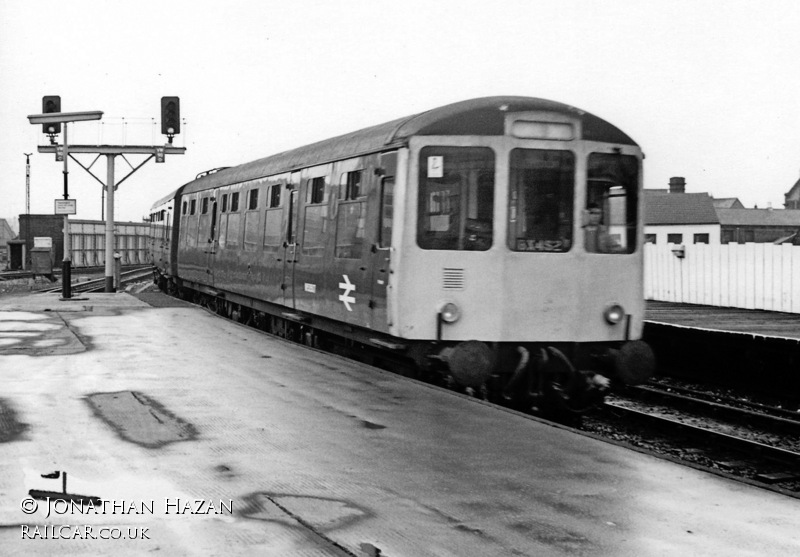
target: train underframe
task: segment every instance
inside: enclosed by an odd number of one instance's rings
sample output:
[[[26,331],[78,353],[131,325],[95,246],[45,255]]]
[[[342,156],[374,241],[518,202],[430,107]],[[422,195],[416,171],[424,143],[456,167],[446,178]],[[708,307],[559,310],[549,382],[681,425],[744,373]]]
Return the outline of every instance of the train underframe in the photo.
[[[655,359],[652,350],[642,341],[586,343],[569,342],[555,343],[514,342],[492,343],[478,341],[448,342],[399,339],[322,317],[295,311],[290,308],[163,275],[156,271],[153,280],[166,293],[203,306],[222,316],[288,340],[342,355],[404,375],[441,385],[522,411],[567,421],[586,412],[602,402],[606,394],[620,386],[644,383],[655,371]]]

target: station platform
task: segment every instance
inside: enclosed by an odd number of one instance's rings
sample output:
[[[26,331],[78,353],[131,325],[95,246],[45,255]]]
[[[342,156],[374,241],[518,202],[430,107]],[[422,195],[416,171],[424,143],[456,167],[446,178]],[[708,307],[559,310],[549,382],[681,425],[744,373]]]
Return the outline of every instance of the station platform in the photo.
[[[3,555],[230,555],[400,557],[541,556],[800,555],[800,500],[648,455],[328,354],[273,338],[176,301],[153,305],[128,294],[84,294],[85,300],[63,301],[45,294],[0,299],[0,471],[0,547]],[[97,498],[91,508],[52,502],[63,493]],[[51,501],[31,498],[30,491],[52,493]]]
[[[664,325],[755,336],[800,341],[800,314],[689,304],[674,303],[648,300],[646,306],[645,321]]]

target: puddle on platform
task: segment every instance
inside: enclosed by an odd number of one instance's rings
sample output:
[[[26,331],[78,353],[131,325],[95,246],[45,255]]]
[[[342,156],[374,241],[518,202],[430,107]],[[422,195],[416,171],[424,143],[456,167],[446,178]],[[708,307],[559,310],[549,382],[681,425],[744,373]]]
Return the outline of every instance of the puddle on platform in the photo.
[[[86,400],[96,415],[110,426],[123,439],[148,448],[158,448],[170,443],[189,440],[196,438],[197,432],[193,425],[174,415],[158,402],[139,392],[123,391],[112,393],[96,393],[88,396]]]

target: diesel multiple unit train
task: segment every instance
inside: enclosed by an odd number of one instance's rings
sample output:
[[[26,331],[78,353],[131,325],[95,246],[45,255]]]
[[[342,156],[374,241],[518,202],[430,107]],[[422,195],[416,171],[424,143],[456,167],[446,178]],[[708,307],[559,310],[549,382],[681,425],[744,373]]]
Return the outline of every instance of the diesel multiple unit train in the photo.
[[[654,357],[641,337],[644,316],[642,234],[642,152],[634,141],[614,125],[576,108],[548,100],[511,96],[473,99],[452,104],[236,166],[203,173],[154,204],[151,213],[151,248],[156,280],[162,288],[278,335],[315,345],[325,344],[413,363],[419,373],[438,377],[487,397],[528,409],[560,408],[579,413],[616,385],[641,383],[653,373]]]

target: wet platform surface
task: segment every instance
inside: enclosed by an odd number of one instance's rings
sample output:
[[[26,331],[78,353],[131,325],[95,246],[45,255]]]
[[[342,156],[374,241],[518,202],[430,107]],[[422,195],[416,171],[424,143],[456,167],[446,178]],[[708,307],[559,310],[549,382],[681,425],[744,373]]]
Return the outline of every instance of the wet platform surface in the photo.
[[[800,555],[800,501],[626,449],[330,355],[274,339],[190,307],[153,307],[125,294],[99,294],[78,305],[40,296],[0,300],[0,319],[7,342],[0,345],[1,402],[17,434],[0,444],[0,547],[3,555],[319,555],[436,557],[574,555],[644,556],[651,555]],[[107,503],[93,512],[49,506],[46,501],[25,502],[31,489],[61,491],[63,478],[54,472],[68,472],[67,492],[100,498]],[[58,325],[70,350],[54,351],[55,344],[36,345],[26,333],[40,333],[38,340],[57,339],[55,329],[35,325]],[[107,535],[139,533],[139,539],[99,539],[104,527]]]
[[[661,323],[676,326],[746,334],[758,336],[800,340],[800,314],[699,305],[652,301],[647,301],[645,320],[656,323]]]

